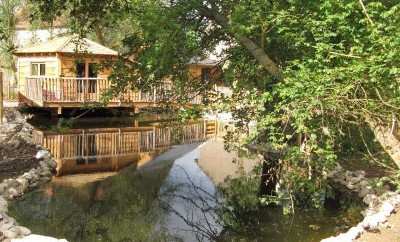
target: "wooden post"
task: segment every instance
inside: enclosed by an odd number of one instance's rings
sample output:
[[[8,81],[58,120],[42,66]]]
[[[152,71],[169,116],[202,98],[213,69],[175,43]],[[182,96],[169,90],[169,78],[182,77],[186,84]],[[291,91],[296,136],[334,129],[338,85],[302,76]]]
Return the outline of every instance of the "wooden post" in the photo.
[[[157,148],[156,147],[156,127],[153,127],[153,149]]]
[[[3,98],[4,100],[3,93],[3,74],[4,73],[0,72],[0,124],[4,123],[3,122],[4,113]]]

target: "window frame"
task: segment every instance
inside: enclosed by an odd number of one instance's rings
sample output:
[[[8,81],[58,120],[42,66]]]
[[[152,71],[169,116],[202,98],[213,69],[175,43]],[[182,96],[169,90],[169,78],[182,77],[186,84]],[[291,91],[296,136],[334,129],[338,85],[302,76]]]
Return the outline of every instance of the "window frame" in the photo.
[[[30,69],[31,73],[30,71],[31,76],[36,77],[42,77],[46,76],[46,62],[31,62],[31,67],[30,65],[31,71]],[[33,66],[36,65],[37,65],[37,73],[35,76],[33,73],[33,68],[34,70]],[[42,68],[41,70],[42,65],[44,68],[44,73],[42,76],[41,72]]]

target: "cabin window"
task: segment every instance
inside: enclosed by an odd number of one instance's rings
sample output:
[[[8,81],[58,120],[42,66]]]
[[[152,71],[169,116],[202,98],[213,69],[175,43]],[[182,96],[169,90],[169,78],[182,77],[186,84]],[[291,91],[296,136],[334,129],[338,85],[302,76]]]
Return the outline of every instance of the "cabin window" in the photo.
[[[202,68],[202,73],[201,75],[202,81],[209,81],[210,77],[210,72],[211,72],[210,68]]]
[[[45,76],[46,74],[46,67],[45,63],[32,63],[31,66],[31,76]]]

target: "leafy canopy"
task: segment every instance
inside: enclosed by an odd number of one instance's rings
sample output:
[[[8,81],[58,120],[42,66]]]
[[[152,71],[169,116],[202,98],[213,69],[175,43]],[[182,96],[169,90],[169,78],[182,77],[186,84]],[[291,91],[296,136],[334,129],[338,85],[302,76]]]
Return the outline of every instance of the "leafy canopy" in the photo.
[[[174,79],[178,94],[184,96],[186,88],[194,85],[187,74],[186,65],[193,56],[204,56],[215,48],[220,43],[224,43],[221,65],[224,71],[224,82],[234,90],[233,96],[223,101],[225,110],[230,110],[238,121],[237,133],[229,135],[232,140],[270,147],[281,152],[280,167],[280,176],[284,193],[297,198],[298,203],[306,202],[320,207],[327,193],[326,173],[336,164],[339,155],[365,141],[364,129],[368,120],[385,123],[394,117],[399,119],[400,95],[400,3],[396,0],[322,0],[316,1],[294,0],[256,0],[240,1],[228,0],[186,1],[142,0],[85,1],[71,0],[39,0],[31,1],[42,20],[49,20],[62,15],[71,17],[71,29],[83,35],[95,33],[99,25],[111,45],[119,48],[121,55],[113,67],[114,94],[130,88],[147,88],[161,83],[166,78]],[[250,121],[257,121],[255,131],[249,128]],[[358,150],[362,153],[372,155],[365,147]],[[355,134],[349,130],[358,130]]]

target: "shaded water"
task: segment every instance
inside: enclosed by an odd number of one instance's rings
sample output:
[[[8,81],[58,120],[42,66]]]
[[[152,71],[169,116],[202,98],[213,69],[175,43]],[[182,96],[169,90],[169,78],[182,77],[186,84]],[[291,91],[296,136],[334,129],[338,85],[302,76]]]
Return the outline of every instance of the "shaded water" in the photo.
[[[113,120],[109,122],[89,120],[84,120],[68,129],[58,130],[39,130],[35,132],[35,140],[50,149],[57,162],[57,175],[51,182],[24,196],[22,200],[13,203],[10,208],[10,212],[20,224],[29,227],[34,233],[67,239],[72,242],[111,241],[207,241],[211,240],[230,241],[260,241],[283,242],[306,241],[313,242],[332,235],[357,221],[360,217],[360,208],[356,206],[341,206],[321,211],[299,211],[292,217],[282,215],[282,209],[276,208],[264,209],[256,215],[260,218],[251,230],[241,234],[236,234],[224,228],[223,220],[219,217],[216,208],[223,205],[223,198],[219,197],[217,185],[222,185],[225,178],[229,175],[234,175],[240,168],[249,171],[258,164],[257,160],[239,158],[236,154],[224,152],[222,140],[216,137],[221,128],[214,122],[199,121],[182,125],[154,122],[133,122],[125,120]]]

